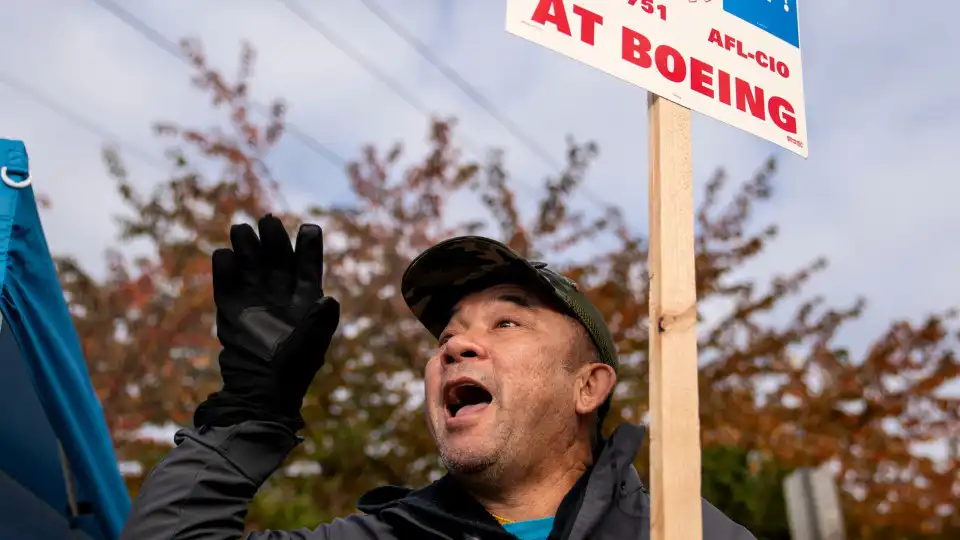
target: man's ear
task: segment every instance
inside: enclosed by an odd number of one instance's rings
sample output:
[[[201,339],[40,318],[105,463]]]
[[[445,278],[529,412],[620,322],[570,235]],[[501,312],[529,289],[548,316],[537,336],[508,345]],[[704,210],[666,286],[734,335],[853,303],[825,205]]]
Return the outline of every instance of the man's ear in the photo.
[[[577,414],[587,415],[596,411],[606,399],[617,382],[617,375],[611,366],[601,363],[589,363],[579,370],[576,388],[575,405]]]

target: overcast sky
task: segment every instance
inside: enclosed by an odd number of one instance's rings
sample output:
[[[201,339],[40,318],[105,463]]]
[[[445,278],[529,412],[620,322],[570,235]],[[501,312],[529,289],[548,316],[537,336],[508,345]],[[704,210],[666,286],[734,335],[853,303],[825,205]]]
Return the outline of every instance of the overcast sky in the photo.
[[[769,143],[700,115],[694,121],[695,177],[701,185],[716,167],[726,167],[734,180],[743,180],[770,154],[781,160],[776,195],[760,217],[781,224],[782,238],[748,271],[765,276],[792,269],[822,254],[832,263],[811,288],[840,304],[863,294],[870,300],[868,315],[844,336],[855,347],[877,335],[892,319],[960,306],[960,250],[954,239],[960,229],[958,159],[960,75],[956,57],[960,50],[952,25],[960,16],[960,2],[929,0],[921,11],[906,12],[906,4],[881,8],[876,1],[850,0],[846,2],[808,1],[800,6],[810,157],[806,161]],[[567,134],[598,141],[602,153],[588,181],[591,194],[636,209],[629,219],[638,230],[646,229],[646,95],[642,90],[504,32],[503,0],[379,0],[380,4],[559,161]],[[146,185],[163,179],[162,147],[148,131],[152,121],[167,120],[202,126],[217,123],[203,96],[190,86],[188,68],[91,0],[30,0],[5,5],[5,53],[0,59],[0,76],[27,83],[148,157],[126,153],[138,183]],[[379,81],[276,0],[119,0],[120,4],[168,39],[200,37],[216,65],[234,68],[241,39],[251,40],[259,52],[254,91],[261,102],[280,95],[291,103],[290,121],[344,157],[353,157],[362,143],[402,141],[421,149],[427,117]],[[55,207],[43,217],[52,250],[73,254],[89,267],[101,270],[103,249],[116,243],[112,218],[121,208],[100,159],[101,138],[0,81],[0,136],[26,141],[37,189],[51,196]],[[507,147],[509,164],[519,182],[538,183],[552,168],[450,83],[357,0],[298,0],[300,6],[392,77],[426,110],[461,117],[461,134],[474,151],[490,146]],[[294,205],[343,199],[348,193],[341,170],[288,134],[271,159]]]

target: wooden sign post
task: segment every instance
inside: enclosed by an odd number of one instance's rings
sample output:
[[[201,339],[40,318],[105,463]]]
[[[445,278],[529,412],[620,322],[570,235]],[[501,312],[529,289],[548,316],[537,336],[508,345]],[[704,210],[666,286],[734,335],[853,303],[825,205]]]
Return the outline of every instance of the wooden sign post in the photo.
[[[652,540],[698,540],[702,539],[701,474],[692,156],[690,126],[692,110],[756,135],[806,158],[808,147],[802,79],[797,0],[726,0],[719,2],[688,0],[506,0],[506,31],[649,91],[649,171],[650,371]]]
[[[695,283],[694,223],[690,110],[655,94],[649,92],[649,264],[650,292],[649,303],[650,337],[649,343],[651,475],[651,531],[653,540],[700,540],[702,536],[701,492],[701,471]]]

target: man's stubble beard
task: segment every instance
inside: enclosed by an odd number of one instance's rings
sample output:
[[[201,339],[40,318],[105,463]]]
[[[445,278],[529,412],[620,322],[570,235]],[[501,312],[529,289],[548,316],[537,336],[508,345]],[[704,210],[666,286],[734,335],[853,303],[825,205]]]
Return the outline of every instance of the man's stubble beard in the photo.
[[[474,452],[469,449],[444,449],[442,445],[438,448],[442,462],[450,473],[476,482],[487,483],[494,482],[501,477],[507,465],[511,443],[509,427],[503,424],[499,424],[491,435],[493,444],[485,451],[481,453]]]
[[[481,476],[485,477],[492,476],[498,476],[498,469],[502,469],[498,450],[485,455],[477,456],[465,456],[451,455],[448,453],[441,452],[441,460],[448,471],[456,475],[463,476]]]

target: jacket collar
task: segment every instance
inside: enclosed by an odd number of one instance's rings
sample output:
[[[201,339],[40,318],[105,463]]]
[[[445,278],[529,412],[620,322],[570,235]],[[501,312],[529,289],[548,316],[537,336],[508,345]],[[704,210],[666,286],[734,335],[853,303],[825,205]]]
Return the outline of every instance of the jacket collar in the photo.
[[[428,528],[432,533],[459,539],[459,531],[470,530],[497,538],[511,538],[490,514],[448,474],[430,485],[416,490],[394,486],[382,486],[369,491],[360,498],[356,507],[364,513],[377,515],[386,521],[400,518],[418,528]],[[551,540],[584,538],[597,524],[615,501],[627,477],[637,475],[632,469],[632,463],[644,439],[645,429],[641,426],[626,423],[619,425],[610,438],[603,443],[595,463],[581,478],[564,498],[558,509]]]
[[[645,436],[645,427],[626,423],[619,426],[607,442],[589,474],[578,504],[568,513],[564,511],[563,503],[558,511],[557,522],[549,539],[578,540],[585,538],[599,523],[608,512],[628,483],[640,482],[632,464]],[[576,488],[564,498],[564,503],[574,494]],[[557,527],[562,521],[563,529]],[[556,533],[562,529],[561,535]]]

